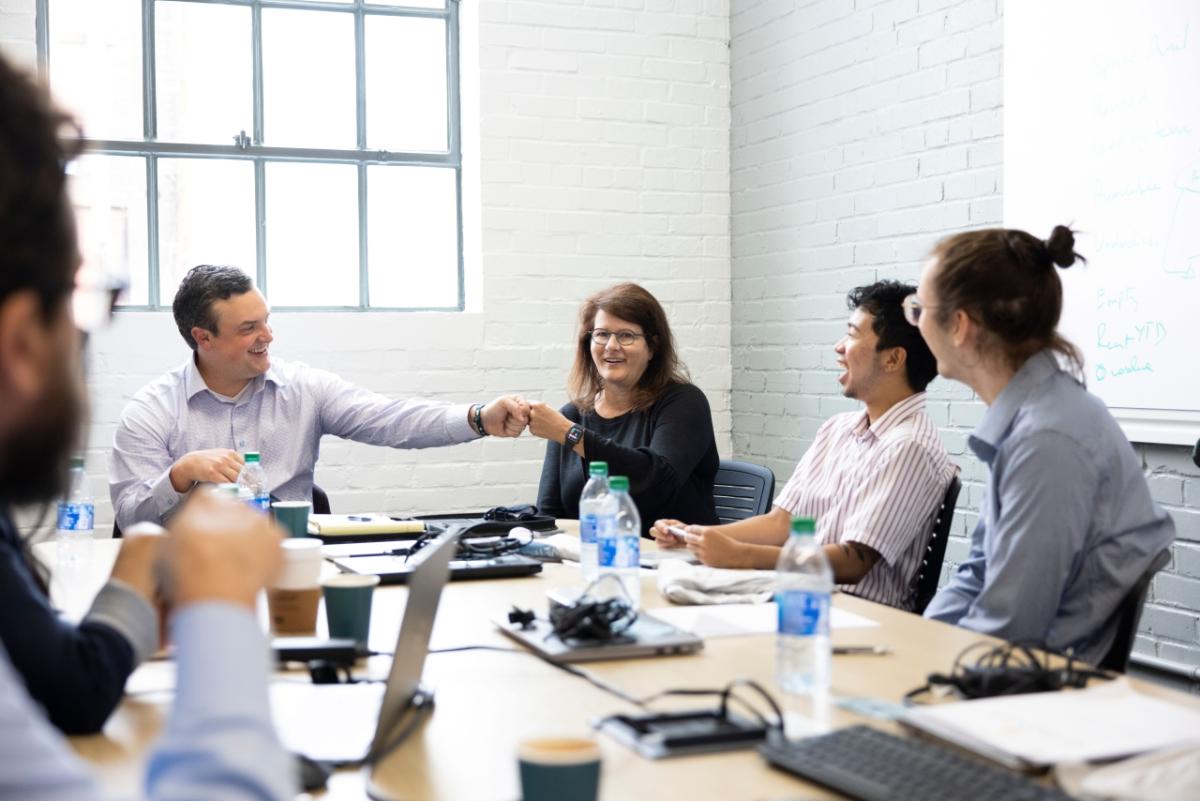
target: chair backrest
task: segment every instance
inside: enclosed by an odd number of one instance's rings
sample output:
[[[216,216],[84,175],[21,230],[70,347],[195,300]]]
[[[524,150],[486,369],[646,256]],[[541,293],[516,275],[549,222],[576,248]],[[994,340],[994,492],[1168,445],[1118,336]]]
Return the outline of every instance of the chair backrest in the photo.
[[[961,487],[961,480],[955,475],[947,488],[933,526],[914,585],[912,609],[917,614],[922,614],[935,594],[937,590],[956,503]]]
[[[1099,664],[1099,668],[1123,673],[1126,670],[1140,620],[1141,614],[1150,583],[1157,572],[1169,562],[1170,556],[1169,550],[1164,549],[1155,558],[1129,591],[1110,620],[1105,625],[1116,625],[1116,636],[1108,652]]]
[[[775,476],[768,467],[746,462],[721,459],[714,483],[714,500],[719,521],[723,524],[763,514],[769,511],[774,494]]]
[[[312,489],[312,512],[315,514],[331,514],[330,502],[328,496],[324,490],[314,483]]]

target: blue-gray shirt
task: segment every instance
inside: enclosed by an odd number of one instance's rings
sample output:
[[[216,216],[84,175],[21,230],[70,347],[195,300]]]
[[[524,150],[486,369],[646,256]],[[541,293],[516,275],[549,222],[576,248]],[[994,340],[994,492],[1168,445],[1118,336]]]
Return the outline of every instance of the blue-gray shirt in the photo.
[[[177,645],[177,686],[174,704],[163,735],[147,767],[144,797],[153,801],[282,801],[296,797],[295,772],[291,759],[278,742],[269,712],[266,678],[270,663],[268,647],[251,612],[225,603],[205,602],[177,611],[172,622],[172,639]],[[60,735],[50,726],[28,696],[0,646],[0,801],[98,801],[103,793]]]
[[[363,443],[403,448],[419,448],[454,444],[478,438],[468,421],[469,405],[456,405],[419,399],[397,400],[355,386],[327,371],[273,359],[269,371],[251,381],[235,399],[219,395],[208,388],[190,356],[186,362],[136,393],[123,412],[115,434],[109,473],[110,492],[117,524],[124,529],[138,521],[160,522],[185,497],[174,489],[168,475],[174,462],[191,451],[218,448],[260,452],[271,493],[280,500],[306,500],[310,498],[321,436],[329,434]]]
[[[993,402],[967,444],[990,469],[968,558],[928,606],[924,616],[1017,642],[1036,644],[1057,652],[1072,648],[1077,656],[1095,664],[1105,656],[1115,636],[1114,612],[1133,584],[1174,537],[1174,522],[1153,500],[1134,450],[1102,402],[1058,367],[1054,357],[1046,350],[1029,359]]]

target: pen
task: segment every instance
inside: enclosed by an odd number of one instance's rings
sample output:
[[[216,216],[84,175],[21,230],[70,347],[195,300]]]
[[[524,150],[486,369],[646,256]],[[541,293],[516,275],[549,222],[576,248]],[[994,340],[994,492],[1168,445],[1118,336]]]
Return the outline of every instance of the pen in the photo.
[[[849,646],[834,646],[832,650],[834,655],[886,655],[891,653],[891,649],[886,645],[853,645]]]

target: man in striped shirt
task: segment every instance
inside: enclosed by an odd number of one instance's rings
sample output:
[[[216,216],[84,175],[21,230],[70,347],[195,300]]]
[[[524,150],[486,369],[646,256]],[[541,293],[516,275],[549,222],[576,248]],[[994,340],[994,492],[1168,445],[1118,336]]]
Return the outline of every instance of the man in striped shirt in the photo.
[[[690,548],[704,564],[715,567],[773,569],[789,533],[792,516],[816,518],[818,537],[831,564],[836,582],[847,592],[900,608],[910,609],[913,584],[942,496],[958,468],[949,459],[936,428],[925,413],[925,388],[937,373],[936,362],[924,341],[907,331],[901,303],[913,287],[892,280],[853,289],[847,299],[851,312],[845,336],[836,344],[843,395],[862,401],[866,409],[833,416],[822,426],[769,513],[720,526],[686,526],[689,537],[686,543],[668,531],[668,526],[684,526],[677,520],[656,520],[653,532],[661,546]]]

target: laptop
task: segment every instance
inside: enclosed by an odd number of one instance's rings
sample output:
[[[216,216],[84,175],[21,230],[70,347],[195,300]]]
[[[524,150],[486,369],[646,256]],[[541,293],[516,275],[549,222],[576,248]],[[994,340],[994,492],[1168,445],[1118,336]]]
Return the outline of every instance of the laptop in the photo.
[[[523,628],[518,624],[510,622],[506,616],[498,616],[492,620],[503,633],[517,642],[549,660],[566,663],[691,654],[703,649],[703,640],[691,633],[640,611],[638,617],[631,627],[616,639],[604,642],[569,638],[563,639],[554,634],[550,622],[540,618],[534,620],[529,628]]]
[[[432,695],[419,684],[442,589],[447,581],[449,564],[457,546],[457,530],[440,536],[413,558],[408,596],[387,683],[315,685],[296,681],[275,681],[270,687],[272,714],[278,734],[286,748],[313,760],[339,766],[370,764],[388,753],[432,705]]]
[[[325,546],[323,552],[326,558],[344,572],[379,576],[381,584],[405,584],[409,582],[419,559],[409,554],[412,543],[400,540],[347,545]],[[452,558],[449,563],[450,580],[490,579],[528,576],[542,572],[542,562],[516,553],[494,556],[476,556],[465,559]]]

